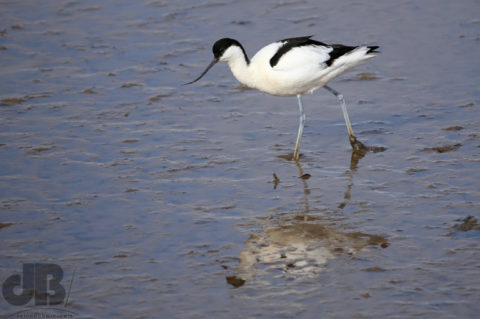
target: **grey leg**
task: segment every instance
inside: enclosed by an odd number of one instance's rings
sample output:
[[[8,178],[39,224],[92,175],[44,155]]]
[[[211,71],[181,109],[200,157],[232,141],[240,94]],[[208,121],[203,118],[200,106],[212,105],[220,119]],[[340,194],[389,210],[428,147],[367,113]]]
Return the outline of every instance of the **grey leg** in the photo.
[[[367,150],[367,148],[364,144],[357,140],[354,134],[350,121],[346,107],[345,101],[343,95],[337,91],[326,85],[324,87],[325,89],[333,94],[339,99],[341,106],[343,114],[347,128],[350,142],[354,151]]]
[[[306,118],[301,97],[301,95],[297,95],[298,102],[299,106],[300,116],[300,122],[298,132],[295,149],[293,155],[293,159],[298,162],[299,157],[299,153],[300,143],[303,132],[305,122]]]

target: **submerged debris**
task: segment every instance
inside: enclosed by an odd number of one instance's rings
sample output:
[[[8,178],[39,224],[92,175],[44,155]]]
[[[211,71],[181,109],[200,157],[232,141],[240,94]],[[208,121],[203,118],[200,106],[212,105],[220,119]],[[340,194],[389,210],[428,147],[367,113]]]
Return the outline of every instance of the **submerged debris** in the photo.
[[[476,217],[472,216],[469,216],[464,219],[463,219],[461,224],[455,224],[453,227],[453,228],[461,231],[480,230],[480,224],[478,224],[478,221]]]
[[[454,151],[461,147],[463,145],[460,143],[456,143],[458,144],[451,145],[447,145],[438,147],[426,148],[422,149],[425,151],[435,151],[439,153],[449,152],[450,151]]]
[[[24,102],[25,102],[25,100],[21,98],[5,98],[7,99],[3,99],[0,101],[2,105],[9,105],[16,104],[20,104]]]
[[[372,267],[371,267],[363,269],[363,271],[370,272],[382,272],[386,271],[386,270],[380,267],[376,266]]]
[[[6,227],[13,225],[13,223],[7,223],[9,222],[5,223],[0,222],[0,229]]]
[[[456,125],[458,126],[453,126],[445,128],[442,130],[449,131],[459,131],[464,129],[464,127],[460,126]]]
[[[231,285],[235,288],[237,288],[243,286],[245,282],[245,280],[236,276],[227,276],[226,279],[227,283]]]
[[[95,89],[96,88],[91,87],[93,88],[87,88],[80,92],[82,94],[97,94],[97,93]]]
[[[139,87],[142,85],[135,83],[126,83],[122,85],[121,88],[130,88],[135,87]]]
[[[362,296],[362,297],[367,299],[371,297],[371,295],[367,292],[360,295]]]
[[[357,74],[352,78],[345,81],[371,81],[379,79],[379,78],[375,73],[367,72],[362,72]]]

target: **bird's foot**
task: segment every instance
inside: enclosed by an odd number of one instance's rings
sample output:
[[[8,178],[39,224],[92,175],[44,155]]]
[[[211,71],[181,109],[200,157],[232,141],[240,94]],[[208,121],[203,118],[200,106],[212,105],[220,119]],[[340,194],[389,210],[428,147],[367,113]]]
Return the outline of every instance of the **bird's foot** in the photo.
[[[352,135],[350,136],[349,137],[350,141],[353,151],[356,152],[364,153],[368,151],[370,149],[362,143],[363,142],[358,141],[356,137]]]
[[[356,137],[352,135],[353,136],[349,136],[349,138],[353,151],[360,154],[365,155],[365,153],[369,151],[376,152],[382,152],[386,150],[388,148],[376,146],[367,146],[358,140],[357,139]]]
[[[291,157],[290,160],[294,160],[292,161],[298,162],[300,157],[300,153],[298,152],[294,152]]]

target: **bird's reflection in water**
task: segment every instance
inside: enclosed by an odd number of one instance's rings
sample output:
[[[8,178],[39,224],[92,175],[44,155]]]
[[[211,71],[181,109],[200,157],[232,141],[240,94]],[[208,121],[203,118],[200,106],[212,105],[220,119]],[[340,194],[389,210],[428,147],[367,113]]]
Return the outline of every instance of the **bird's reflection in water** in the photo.
[[[250,236],[246,242],[244,248],[239,255],[239,260],[234,276],[228,276],[226,281],[238,288],[249,280],[265,271],[279,271],[286,276],[293,276],[308,277],[315,276],[324,269],[327,262],[341,255],[353,255],[358,253],[370,246],[379,246],[385,249],[389,244],[383,236],[358,232],[345,232],[338,230],[333,222],[329,222],[311,213],[308,198],[310,191],[308,184],[309,175],[303,171],[301,165],[297,160],[298,173],[302,180],[304,193],[303,210],[299,213],[291,213],[275,214],[266,218],[260,219],[261,231]],[[348,205],[353,184],[353,173],[361,157],[355,157],[355,162],[352,155],[352,164],[350,170],[346,172],[349,182],[342,202],[336,210],[341,210]]]

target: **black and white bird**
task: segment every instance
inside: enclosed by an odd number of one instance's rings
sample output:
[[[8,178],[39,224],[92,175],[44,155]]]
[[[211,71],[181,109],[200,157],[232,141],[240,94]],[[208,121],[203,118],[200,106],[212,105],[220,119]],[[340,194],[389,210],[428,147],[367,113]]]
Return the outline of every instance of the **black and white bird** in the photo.
[[[235,78],[244,85],[275,96],[297,96],[300,112],[300,122],[293,159],[298,161],[300,143],[306,118],[301,96],[306,93],[310,93],[322,87],[335,95],[340,101],[352,148],[356,151],[367,149],[364,145],[356,139],[348,115],[343,95],[326,85],[330,80],[376,56],[378,46],[347,46],[339,44],[330,45],[311,39],[311,36],[284,39],[270,44],[257,52],[254,57],[250,60],[241,44],[236,39],[224,38],[215,42],[212,48],[214,59],[199,77],[185,84],[194,83],[200,79],[219,61],[227,62]]]

